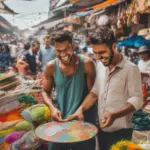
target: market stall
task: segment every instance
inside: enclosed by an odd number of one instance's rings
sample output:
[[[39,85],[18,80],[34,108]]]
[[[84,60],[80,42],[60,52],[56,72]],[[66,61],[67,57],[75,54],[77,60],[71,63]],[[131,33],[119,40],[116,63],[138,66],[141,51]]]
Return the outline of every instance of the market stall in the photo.
[[[39,125],[50,121],[50,111],[48,107],[46,105],[42,104],[41,87],[41,79],[39,76],[36,81],[30,80],[25,80],[13,72],[8,72],[10,73],[4,73],[0,74],[0,128],[0,150],[6,150],[10,148],[12,148],[16,150],[20,150],[36,149],[46,143],[42,141],[37,138],[34,132],[34,129]],[[18,83],[14,84],[12,84],[16,82]]]

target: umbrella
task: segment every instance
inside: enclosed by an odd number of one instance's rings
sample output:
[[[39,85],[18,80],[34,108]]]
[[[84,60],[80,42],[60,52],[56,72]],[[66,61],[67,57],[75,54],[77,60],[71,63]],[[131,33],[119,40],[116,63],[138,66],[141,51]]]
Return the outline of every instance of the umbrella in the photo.
[[[70,0],[71,3],[77,6],[82,7],[90,7],[97,4],[101,3],[105,0]]]
[[[140,36],[136,34],[132,36],[127,39],[123,40],[124,41],[119,41],[117,47],[119,48],[123,47],[136,48],[140,47],[145,45],[150,46],[150,40],[146,40],[143,36]]]

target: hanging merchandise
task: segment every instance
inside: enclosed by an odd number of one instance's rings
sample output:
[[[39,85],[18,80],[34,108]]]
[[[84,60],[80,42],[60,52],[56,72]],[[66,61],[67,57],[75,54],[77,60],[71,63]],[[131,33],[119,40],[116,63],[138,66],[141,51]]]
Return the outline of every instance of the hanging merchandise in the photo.
[[[123,19],[125,17],[127,8],[127,2],[120,4],[118,10],[117,18],[119,19]]]
[[[75,3],[79,2],[81,0],[70,0],[70,2],[74,4]]]
[[[150,1],[148,0],[132,0],[128,7],[127,12],[126,10],[127,19],[127,23],[128,25],[137,24],[139,21],[139,16],[138,14],[150,13]]]
[[[138,9],[139,11],[138,6],[137,0],[132,0],[132,1],[129,5],[126,11],[127,21],[127,25],[130,26],[133,24],[138,24],[138,19],[139,21],[138,16]]]
[[[150,13],[150,1],[148,0],[137,0],[138,10],[138,12],[143,13]]]
[[[138,11],[143,12],[146,6],[146,1],[144,0],[137,0],[138,6],[139,11],[138,9]]]
[[[72,14],[71,13],[68,17],[64,18],[64,22],[68,24],[78,24],[78,25],[82,23],[85,19],[85,17],[79,17]]]

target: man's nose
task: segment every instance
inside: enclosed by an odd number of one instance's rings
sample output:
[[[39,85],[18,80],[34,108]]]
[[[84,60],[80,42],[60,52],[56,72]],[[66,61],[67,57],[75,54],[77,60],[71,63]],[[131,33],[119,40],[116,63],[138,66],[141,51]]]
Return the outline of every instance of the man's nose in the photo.
[[[96,59],[100,58],[100,55],[97,53],[95,53],[95,55]]]
[[[61,51],[60,56],[62,56],[62,57],[66,55],[63,51],[62,53]]]

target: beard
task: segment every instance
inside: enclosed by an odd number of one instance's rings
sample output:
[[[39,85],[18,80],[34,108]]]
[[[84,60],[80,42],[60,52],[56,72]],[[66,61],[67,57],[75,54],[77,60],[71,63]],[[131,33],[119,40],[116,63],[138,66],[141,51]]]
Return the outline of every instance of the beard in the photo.
[[[112,62],[114,55],[114,53],[111,49],[111,53],[108,59],[108,63],[106,64],[103,63],[103,65],[107,67],[112,64]]]

